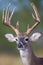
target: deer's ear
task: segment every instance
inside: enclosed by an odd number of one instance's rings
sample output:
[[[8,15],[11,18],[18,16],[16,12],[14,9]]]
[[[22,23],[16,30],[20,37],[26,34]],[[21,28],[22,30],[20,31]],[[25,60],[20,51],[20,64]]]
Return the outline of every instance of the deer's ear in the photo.
[[[12,42],[16,41],[14,36],[11,34],[7,33],[6,35],[5,33],[5,37],[9,40],[7,41]]]
[[[33,42],[38,40],[41,36],[41,33],[37,32],[35,34],[34,32],[30,38],[30,41],[34,41]]]

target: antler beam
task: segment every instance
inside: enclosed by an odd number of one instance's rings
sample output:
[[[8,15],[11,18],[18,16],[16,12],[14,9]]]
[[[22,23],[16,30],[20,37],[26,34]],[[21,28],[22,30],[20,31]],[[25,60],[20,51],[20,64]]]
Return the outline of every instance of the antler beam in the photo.
[[[32,14],[33,19],[35,20],[35,24],[30,28],[27,29],[26,33],[27,35],[34,30],[34,27],[35,29],[40,22],[40,16],[38,11],[35,5],[33,4],[35,3],[31,3],[31,5],[35,13],[35,16]]]

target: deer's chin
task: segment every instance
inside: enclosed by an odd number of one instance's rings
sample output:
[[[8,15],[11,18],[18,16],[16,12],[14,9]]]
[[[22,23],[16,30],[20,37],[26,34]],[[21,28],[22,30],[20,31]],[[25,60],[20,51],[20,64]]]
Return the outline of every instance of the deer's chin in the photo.
[[[18,50],[24,50],[26,48],[19,48],[17,47]]]

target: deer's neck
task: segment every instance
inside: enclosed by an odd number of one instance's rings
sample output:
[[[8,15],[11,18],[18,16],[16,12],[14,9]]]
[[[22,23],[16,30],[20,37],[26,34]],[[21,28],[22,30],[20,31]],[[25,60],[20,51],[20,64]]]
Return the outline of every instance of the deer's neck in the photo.
[[[36,57],[33,52],[31,47],[29,45],[29,47],[23,50],[20,50],[20,54],[22,61],[24,65],[35,65],[36,59]]]

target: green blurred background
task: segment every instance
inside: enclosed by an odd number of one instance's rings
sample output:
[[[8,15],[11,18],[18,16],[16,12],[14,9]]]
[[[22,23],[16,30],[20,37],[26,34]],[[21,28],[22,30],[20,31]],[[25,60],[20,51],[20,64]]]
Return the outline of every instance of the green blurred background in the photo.
[[[33,43],[34,42],[30,42],[31,46],[32,45],[34,52],[37,56],[41,56],[42,58],[43,54],[43,0],[0,0],[0,53],[4,53],[2,52],[6,53],[4,52],[12,54],[16,57],[15,60],[16,58],[15,63],[18,62],[18,64],[21,63],[22,64],[21,60],[20,59],[19,53],[16,47],[16,43],[15,42],[11,43],[3,36],[7,33],[11,33],[15,36],[16,35],[15,32],[14,32],[9,28],[6,26],[2,24],[2,12],[4,7],[5,9],[10,1],[11,5],[9,9],[10,13],[11,13],[13,8],[16,7],[14,14],[11,21],[12,25],[15,26],[16,22],[19,21],[20,23],[20,32],[25,32],[27,28],[28,23],[30,26],[31,27],[34,23],[34,21],[32,17],[32,13],[34,13],[32,8],[30,4],[31,2],[35,2],[34,3],[37,7],[40,14],[41,23],[38,25],[30,35],[34,32],[41,32],[42,34],[41,38],[37,41]],[[19,62],[17,61],[20,60]]]

